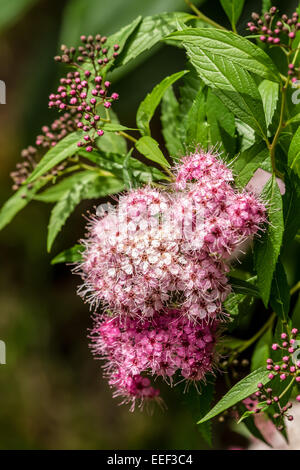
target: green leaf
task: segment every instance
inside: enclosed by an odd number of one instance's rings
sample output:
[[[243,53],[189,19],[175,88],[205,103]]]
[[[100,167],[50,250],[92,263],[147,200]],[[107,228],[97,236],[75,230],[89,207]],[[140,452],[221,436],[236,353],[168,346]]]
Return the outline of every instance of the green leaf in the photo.
[[[163,136],[165,141],[166,147],[168,151],[171,156],[176,156],[184,151],[180,138],[178,135],[178,128],[180,124],[178,121],[179,105],[172,87],[171,85],[166,91],[162,99],[161,113],[162,131]]]
[[[270,329],[266,331],[266,332],[259,340],[256,344],[252,357],[251,362],[251,371],[254,371],[259,368],[265,366],[266,362],[266,361],[269,357],[270,349],[272,342],[272,330]]]
[[[204,415],[208,412],[212,402],[214,396],[215,388],[215,378],[209,377],[210,382],[206,383],[198,400],[199,405],[197,411],[201,419]],[[198,425],[198,429],[204,439],[211,448],[212,446],[212,427],[211,422],[206,422]]]
[[[225,12],[229,19],[232,26],[234,27],[237,23],[242,12],[244,5],[244,1],[246,0],[220,0],[220,2]]]
[[[235,119],[233,114],[213,92],[212,89],[208,89],[206,103],[206,112],[209,134],[209,141],[211,146],[218,146],[220,151],[229,152],[231,155],[235,153],[236,145],[236,140],[235,136],[236,130]]]
[[[247,184],[254,174],[257,169],[261,168],[267,171],[271,169],[270,159],[269,152],[264,142],[260,141],[261,142],[256,143],[249,148],[242,152],[235,161],[233,166],[234,172],[236,175],[235,181],[238,186],[243,187]]]
[[[61,162],[67,158],[75,154],[78,149],[77,144],[80,139],[82,135],[82,132],[75,132],[68,135],[60,141],[43,156],[26,182],[30,183],[46,173]]]
[[[174,12],[172,13],[161,13],[157,15],[145,17],[128,40],[124,49],[116,62],[118,66],[126,64],[147,50],[151,49],[156,44],[167,35],[177,29],[177,21],[186,22],[193,18],[193,15],[181,12]]]
[[[299,177],[300,175],[300,127],[299,127],[294,135],[289,148],[288,155],[288,161],[289,167],[293,169],[297,174]]]
[[[69,189],[70,189],[78,182],[82,182],[87,183],[91,180],[95,179],[95,171],[80,171],[66,177],[62,180],[57,183],[49,187],[44,191],[36,195],[33,199],[48,203],[53,203],[59,201]]]
[[[200,77],[215,93],[229,110],[243,122],[247,124],[265,139],[266,137],[266,125],[261,97],[254,80],[248,72],[240,66],[229,60],[224,60],[223,57],[201,49],[201,46],[191,46],[190,43],[183,43],[190,59]]]
[[[261,367],[247,376],[232,387],[227,393],[198,423],[203,423],[208,420],[216,416],[237,403],[243,400],[252,394],[257,390],[257,384],[260,382],[266,385],[270,380],[268,377],[269,371],[267,371],[265,367]]]
[[[149,135],[151,134],[149,125],[152,118],[156,109],[160,102],[166,90],[175,82],[189,71],[182,71],[174,74],[170,76],[165,78],[161,83],[155,86],[151,93],[149,93],[139,106],[136,117],[137,125],[140,130],[142,135]]]
[[[189,28],[171,34],[166,38],[183,42],[184,47],[186,47],[190,56],[199,55],[198,62],[203,64],[203,67],[208,65],[208,61],[215,61],[218,57],[218,63],[224,62],[224,65],[230,63],[259,76],[276,82],[280,82],[279,73],[269,56],[260,48],[248,40],[230,31],[218,30],[214,28]]]
[[[258,279],[258,286],[261,293],[261,297],[266,307],[268,304],[274,271],[280,251],[283,236],[284,224],[283,219],[282,200],[279,188],[275,177],[273,176],[268,182],[264,188],[262,196],[267,202],[269,208],[268,213],[269,222],[266,230],[263,234],[261,238],[255,241],[254,258]]]
[[[72,186],[69,190],[64,193],[62,197],[57,203],[52,210],[48,227],[47,247],[47,251],[50,252],[54,241],[57,235],[68,218],[75,208],[84,197],[84,195],[87,186],[85,182],[78,181],[77,183]]]
[[[147,136],[143,136],[137,141],[135,145],[138,151],[144,155],[147,158],[165,167],[169,167],[170,165],[159,148],[159,144],[151,137]]]
[[[288,247],[295,237],[297,233],[300,228],[300,179],[298,175],[291,170],[285,174],[285,186],[286,190],[283,199],[283,204],[284,222],[285,228],[283,242],[283,248]]]
[[[119,47],[118,52],[119,55],[121,53],[128,39],[142,21],[142,16],[139,16],[129,24],[124,27],[119,31],[112,35],[107,38],[106,46],[108,49],[112,47],[117,43]],[[105,72],[112,68],[116,68],[116,60],[112,61],[109,61],[107,65],[104,68]]]
[[[300,121],[300,113],[297,114],[291,118],[286,122],[286,126],[289,126],[287,125],[292,124]]]
[[[48,179],[42,179],[35,183],[31,189],[28,189],[27,185],[23,186],[7,200],[1,208],[0,213],[0,230],[2,230],[6,225],[10,223],[17,213],[23,209],[34,197],[38,190],[42,188],[48,181]]]
[[[65,250],[54,257],[51,261],[51,265],[54,265],[60,263],[73,263],[78,262],[82,260],[82,253],[84,250],[84,246],[77,244],[72,247],[68,249]]]
[[[276,110],[279,97],[279,84],[275,82],[268,80],[264,80],[259,84],[258,88],[261,95],[264,109],[267,127],[268,129],[272,121],[273,117]]]
[[[129,128],[120,124],[116,122],[117,123],[112,122],[114,123],[105,123],[102,127],[103,130],[109,132],[115,132],[131,130],[139,130],[134,128]]]
[[[111,153],[105,153],[97,151],[88,152],[80,150],[79,154],[84,157],[91,161],[101,168],[110,172],[111,172],[119,178],[122,179],[124,175],[123,173],[124,167],[124,160],[127,156]],[[127,167],[129,167],[133,178],[137,181],[139,181],[142,183],[149,183],[152,181],[168,179],[161,171],[154,167],[148,166],[135,158],[130,157],[127,161]]]
[[[200,145],[202,148],[207,149],[209,141],[209,131],[208,124],[206,118],[206,96],[203,85],[202,86],[196,96],[190,109],[187,115],[185,124],[186,128],[186,137],[185,142],[187,145],[192,144],[193,146]]]
[[[260,431],[257,427],[255,423],[253,416],[250,416],[243,420],[243,422],[247,429],[252,435],[266,444],[270,446],[271,446],[265,439],[261,432]]]
[[[259,297],[260,295],[259,289],[254,285],[251,283],[235,277],[229,276],[229,280],[232,287],[235,292],[239,294],[250,295],[255,297]]]
[[[287,321],[289,312],[290,302],[290,291],[284,267],[281,262],[282,261],[278,260],[273,280],[271,289],[270,302],[272,308],[282,321]]]
[[[57,235],[68,218],[80,201],[84,199],[91,199],[101,197],[118,192],[124,188],[123,182],[117,179],[98,176],[96,172],[94,175],[90,175],[90,178],[82,179],[74,184],[70,189],[66,191],[54,207],[51,213],[48,229],[47,248],[48,252],[49,252]]]
[[[271,0],[262,0],[262,14],[263,14],[269,11],[271,7],[272,3]]]
[[[125,154],[127,153],[127,144],[126,139],[122,136],[110,130],[119,126],[120,126],[118,118],[116,114],[112,111],[110,111],[111,123],[109,123],[110,132],[105,132],[102,136],[97,139],[97,146],[101,151],[106,153]]]

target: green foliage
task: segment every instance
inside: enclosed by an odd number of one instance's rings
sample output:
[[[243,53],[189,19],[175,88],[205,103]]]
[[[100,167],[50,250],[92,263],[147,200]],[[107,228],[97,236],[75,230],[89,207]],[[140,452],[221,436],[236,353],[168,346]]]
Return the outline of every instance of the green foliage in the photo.
[[[164,167],[169,167],[170,165],[159,148],[159,144],[151,137],[147,136],[143,136],[135,143],[137,150],[138,150],[147,158],[159,164]]]
[[[257,390],[257,384],[260,382],[266,385],[269,381],[268,375],[269,373],[265,367],[261,367],[253,372],[233,386],[221,400],[197,423],[201,423],[200,424],[214,417],[243,400],[253,393]]]
[[[234,30],[237,23],[242,12],[244,6],[245,0],[220,0],[220,2],[229,19],[231,24]]]
[[[295,171],[300,178],[300,127],[299,127],[294,135],[289,148],[288,155],[288,161],[289,167]]]
[[[82,252],[84,251],[84,247],[81,245],[77,244],[70,248],[65,250],[57,255],[51,260],[51,264],[53,265],[61,263],[72,263],[80,261],[82,258]]]
[[[162,98],[167,89],[176,81],[180,79],[184,75],[188,72],[186,71],[182,71],[165,78],[160,84],[156,85],[152,92],[147,95],[140,105],[138,109],[136,118],[138,127],[142,135],[146,135],[150,136],[151,134],[149,125],[154,113]]]
[[[51,213],[48,229],[47,248],[48,252],[51,250],[54,240],[70,215],[81,200],[101,197],[121,191],[125,187],[122,181],[116,179],[98,176],[96,172],[86,172],[86,174],[80,176],[79,180],[70,182],[70,187],[65,190],[55,206],[54,207]],[[65,183],[66,189],[68,184]]]
[[[176,159],[198,147],[206,150],[212,147],[219,151],[232,168],[236,186],[241,190],[245,188],[257,170],[262,169],[270,173],[270,177],[260,196],[267,206],[268,220],[253,242],[253,264],[251,257],[241,258],[240,270],[233,261],[229,279],[232,291],[223,304],[230,317],[220,348],[234,357],[251,346],[251,373],[237,383],[210,410],[215,391],[214,380],[211,376],[196,401],[199,431],[208,444],[212,443],[211,419],[234,405],[238,405],[240,419],[255,437],[264,440],[253,419],[253,412],[246,409],[240,402],[256,391],[258,382],[269,383],[268,372],[264,367],[266,359],[271,355],[274,360],[280,360],[280,354],[270,348],[273,341],[277,342],[286,325],[300,327],[300,299],[290,312],[291,296],[289,283],[293,275],[292,269],[286,269],[285,254],[294,239],[300,239],[300,113],[298,104],[293,106],[288,81],[282,74],[281,56],[265,45],[259,46],[235,32],[245,2],[236,0],[219,0],[231,24],[233,32],[225,30],[211,23],[207,26],[204,18],[172,10],[181,6],[182,0],[155,0],[151,2],[91,0],[87,9],[85,0],[75,0],[67,5],[63,21],[62,38],[75,39],[82,34],[110,34],[110,27],[123,27],[107,38],[107,47],[119,44],[118,57],[103,67],[103,77],[125,73],[157,48],[166,44],[181,47],[186,53],[189,62],[178,67],[186,69],[163,78],[139,105],[136,114],[136,129],[119,122],[118,116],[110,110],[102,114],[104,135],[98,138],[94,149],[91,153],[77,146],[83,132],[72,132],[44,154],[20,189],[0,209],[0,230],[32,199],[47,203],[54,203],[48,227],[47,250],[51,250],[57,236],[76,207],[85,199],[98,199],[146,184],[160,185],[174,180],[170,169]],[[269,309],[263,315],[274,312],[253,338],[244,341],[240,329],[250,326],[254,307]],[[32,2],[20,0],[5,6],[0,22],[0,29],[10,25]],[[76,245],[56,255],[51,263],[75,263],[82,258],[83,246]],[[161,131],[166,145],[160,145],[159,134],[154,126],[156,141],[151,135],[150,125],[158,113],[161,104]],[[280,396],[285,385],[276,379],[272,383],[273,390]],[[285,192],[282,197],[276,178],[284,180]],[[263,405],[271,420],[275,409]],[[263,1],[263,12],[270,8],[270,1]],[[281,404],[288,400],[292,389],[284,397]],[[101,4],[101,15],[94,13]],[[278,322],[273,336],[274,318]],[[55,171],[62,162],[66,165]],[[136,17],[137,9],[141,16]]]
[[[255,265],[258,278],[258,284],[263,302],[267,306],[270,294],[272,281],[275,268],[280,251],[282,242],[284,227],[282,204],[282,199],[278,185],[275,177],[273,176],[266,185],[263,192],[263,196],[269,208],[268,213],[269,222],[267,227],[261,238],[256,240],[254,254]]]
[[[82,135],[82,132],[75,132],[68,135],[46,153],[35,168],[30,177],[28,178],[27,183],[31,183],[41,176],[66,159],[76,153],[77,148],[77,143]]]

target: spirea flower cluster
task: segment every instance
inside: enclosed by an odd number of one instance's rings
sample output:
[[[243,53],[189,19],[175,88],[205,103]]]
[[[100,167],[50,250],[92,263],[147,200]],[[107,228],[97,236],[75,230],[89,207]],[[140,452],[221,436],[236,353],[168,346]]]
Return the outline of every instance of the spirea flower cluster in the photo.
[[[162,377],[172,385],[177,372],[185,379],[192,381],[202,380],[206,372],[211,370],[215,355],[216,322],[210,325],[206,324],[191,324],[187,317],[182,315],[180,311],[171,308],[163,313],[157,311],[151,319],[142,322],[137,318],[129,318],[100,316],[96,317],[92,337],[92,347],[94,354],[107,359],[105,368],[109,383],[115,390],[114,395],[123,397],[125,403],[131,402],[133,410],[136,401],[146,399],[159,397],[159,390],[151,385],[150,379],[142,375],[146,370],[150,375]]]
[[[231,290],[226,275],[229,270],[228,259],[241,242],[254,235],[265,220],[265,207],[253,194],[244,191],[239,193],[233,186],[233,174],[215,153],[198,151],[186,157],[175,169],[176,181],[163,191],[147,187],[130,191],[121,197],[117,206],[107,208],[93,217],[90,223],[88,236],[84,243],[85,249],[83,261],[77,268],[84,281],[78,292],[94,307],[101,305],[107,313],[96,316],[92,350],[108,360],[106,368],[109,375],[109,382],[116,390],[115,395],[123,395],[125,400],[148,397],[155,397],[157,393],[148,382],[141,379],[143,372],[163,377],[172,383],[176,370],[187,380],[201,380],[207,372],[212,370],[216,327],[225,315],[222,309],[222,303]]]

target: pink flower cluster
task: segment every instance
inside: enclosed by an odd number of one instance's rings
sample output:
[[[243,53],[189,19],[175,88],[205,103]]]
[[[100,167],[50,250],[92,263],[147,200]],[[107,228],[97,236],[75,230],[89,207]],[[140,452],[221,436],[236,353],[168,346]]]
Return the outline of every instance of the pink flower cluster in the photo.
[[[255,234],[265,220],[265,207],[252,193],[234,190],[232,173],[216,154],[198,151],[184,159],[175,170],[176,182],[164,191],[147,187],[131,191],[119,198],[119,204],[99,212],[91,220],[82,263],[77,268],[84,281],[78,292],[95,307],[100,304],[107,309],[107,314],[98,318],[95,330],[97,337],[94,351],[108,359],[109,381],[117,390],[116,394],[120,394],[126,398],[150,396],[154,397],[156,393],[149,383],[139,378],[142,371],[149,371],[154,375],[171,379],[178,368],[183,378],[199,380],[212,368],[212,348],[214,340],[209,341],[210,346],[200,347],[196,335],[204,333],[210,338],[214,338],[214,329],[224,315],[222,304],[231,290],[226,274],[229,270],[228,259],[241,242]],[[187,340],[187,349],[182,342],[184,336],[179,334],[180,328],[189,329],[193,341]],[[145,346],[152,338],[153,343],[150,349]],[[157,334],[164,338],[158,341]],[[151,349],[154,344],[159,350]]]
[[[109,383],[115,390],[114,396],[122,396],[125,403],[131,402],[133,410],[137,399],[142,405],[146,398],[158,398],[159,390],[151,386],[150,378],[140,375],[146,372],[156,377],[160,376],[169,381],[171,386],[177,371],[186,379],[190,381],[202,380],[207,372],[211,370],[215,355],[216,321],[211,325],[191,324],[186,316],[182,316],[180,311],[169,309],[162,314],[157,311],[151,319],[142,323],[136,318],[126,318],[102,316],[96,316],[94,328],[92,334],[92,347],[94,354],[107,360],[105,368]]]
[[[226,275],[229,269],[226,260],[243,240],[257,232],[261,223],[265,220],[264,205],[248,192],[237,193],[230,184],[232,173],[215,155],[202,152],[197,153],[185,158],[177,170],[177,176],[174,190],[169,193],[148,187],[131,191],[120,198],[119,205],[100,216],[95,216],[92,221],[88,238],[84,241],[85,247],[84,260],[79,269],[84,280],[80,292],[88,301],[97,306],[100,302],[105,304],[113,313],[143,318],[152,316],[156,311],[175,306],[190,318],[196,321],[213,319],[222,315],[222,304],[230,290]]]

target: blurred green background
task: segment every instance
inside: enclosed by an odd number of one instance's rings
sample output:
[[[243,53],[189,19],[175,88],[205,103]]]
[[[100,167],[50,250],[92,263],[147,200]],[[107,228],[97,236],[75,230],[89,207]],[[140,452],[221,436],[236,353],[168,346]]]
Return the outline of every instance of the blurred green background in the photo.
[[[100,364],[92,359],[88,347],[87,330],[91,325],[88,308],[76,294],[78,280],[66,266],[50,266],[50,259],[61,250],[72,245],[83,235],[85,222],[81,214],[94,203],[82,203],[71,217],[63,235],[59,236],[51,255],[46,255],[46,230],[51,207],[36,202],[29,205],[0,235],[1,270],[0,287],[0,338],[7,344],[7,364],[0,366],[0,449],[123,449],[206,448],[196,427],[198,399],[193,391],[189,396],[185,396],[181,387],[172,391],[162,385],[162,394],[168,407],[166,411],[155,409],[152,415],[138,411],[131,414],[126,406],[119,407],[101,374]],[[77,44],[80,34],[98,33],[109,35],[141,14],[145,16],[159,12],[186,10],[185,0],[18,0],[0,0],[0,79],[5,81],[7,88],[7,105],[0,105],[0,205],[12,194],[9,174],[18,162],[21,149],[33,143],[42,125],[50,123],[55,117],[54,112],[47,110],[47,96],[55,87],[63,69],[52,60],[62,42],[71,45]],[[153,86],[166,76],[184,67],[185,61],[183,52],[169,46],[156,48],[115,78],[114,89],[120,93],[121,99],[115,107],[122,123],[133,127],[137,104]],[[216,424],[214,448],[225,448],[229,445],[245,443],[237,434],[228,434],[226,427]],[[229,26],[218,0],[194,1],[204,12],[222,24]],[[247,1],[240,23],[240,32],[244,31],[252,10],[261,10],[261,2]],[[285,6],[289,12],[296,2],[276,2]],[[159,138],[159,119],[153,128]]]

